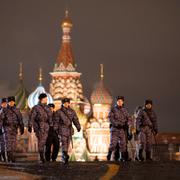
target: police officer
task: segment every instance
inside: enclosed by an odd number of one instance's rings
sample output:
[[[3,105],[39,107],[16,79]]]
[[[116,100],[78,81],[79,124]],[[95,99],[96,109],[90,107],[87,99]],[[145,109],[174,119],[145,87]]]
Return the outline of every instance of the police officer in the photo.
[[[130,125],[132,121],[130,116],[127,110],[124,106],[124,97],[122,96],[118,96],[116,100],[117,100],[117,104],[111,110],[109,114],[110,128],[110,144],[109,151],[107,156],[107,160],[110,160],[111,158],[112,153],[115,153],[117,147],[118,147],[120,152],[121,152],[121,161],[126,161],[127,159],[127,144],[126,133],[128,128],[129,130],[129,125]]]
[[[50,108],[53,114],[52,118],[53,122],[53,127],[50,127],[48,137],[46,143],[46,151],[45,153],[46,161],[50,161],[52,158],[52,162],[55,162],[57,158],[59,150],[59,144],[58,131],[59,125],[57,121],[56,123],[55,112],[55,105],[53,104],[48,104],[48,105]],[[52,155],[51,152],[51,148],[52,150]]]
[[[144,108],[140,111],[139,112],[136,121],[136,125],[137,133],[139,137],[140,144],[139,153],[139,159],[140,161],[144,161],[143,152],[144,149],[146,152],[146,160],[152,160],[151,158],[152,140],[154,134],[155,136],[158,132],[157,122],[157,118],[155,113],[153,109],[153,104],[152,100],[149,99],[145,101],[145,103]]]
[[[81,129],[81,127],[77,116],[75,111],[70,107],[70,99],[66,98],[65,97],[62,101],[62,108],[57,111],[56,112],[56,118],[59,123],[59,133],[61,137],[62,149],[62,156],[64,163],[67,163],[69,158],[68,151],[69,146],[71,141],[72,141],[72,136],[74,132],[72,125],[72,123],[74,124],[77,129],[78,133]]]
[[[48,137],[49,129],[53,127],[52,118],[52,112],[50,108],[47,104],[47,95],[44,93],[43,93],[39,95],[39,103],[33,107],[31,112],[29,121],[28,126],[28,130],[31,134],[32,130],[32,126],[38,140],[38,148],[40,156],[40,160],[43,164],[45,161],[45,148],[47,137]]]
[[[5,135],[5,142],[7,150],[7,153],[8,161],[15,162],[15,159],[14,154],[16,147],[16,138],[18,130],[18,126],[20,129],[21,136],[24,132],[24,126],[22,118],[22,115],[19,109],[17,107],[16,109],[15,101],[15,97],[11,96],[13,97],[8,97],[8,104],[7,108],[4,108],[1,114],[1,115],[3,126],[4,131]]]
[[[0,130],[0,161],[2,161],[2,158],[5,163],[6,161],[6,157],[5,142],[4,130],[1,123],[1,127],[2,127]],[[1,114],[3,110],[3,109],[7,107],[7,99],[6,98],[2,98],[1,100],[0,113]]]

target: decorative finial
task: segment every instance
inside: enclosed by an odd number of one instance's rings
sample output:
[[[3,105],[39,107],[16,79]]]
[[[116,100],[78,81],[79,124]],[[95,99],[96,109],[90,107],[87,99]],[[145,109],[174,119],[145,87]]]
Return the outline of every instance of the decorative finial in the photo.
[[[104,65],[102,64],[100,64],[101,74],[100,76],[102,81],[104,78]]]
[[[20,62],[19,65],[19,78],[21,82],[23,79],[23,63]]]
[[[68,18],[69,16],[69,12],[67,8],[65,12],[65,17]]]
[[[39,84],[42,85],[42,79],[43,81],[42,74],[42,68],[40,66],[39,71]]]

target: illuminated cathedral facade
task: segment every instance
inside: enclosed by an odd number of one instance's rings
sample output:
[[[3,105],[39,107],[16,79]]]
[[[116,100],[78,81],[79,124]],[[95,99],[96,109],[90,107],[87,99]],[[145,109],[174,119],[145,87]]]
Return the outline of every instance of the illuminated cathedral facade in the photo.
[[[75,61],[72,48],[71,41],[71,33],[73,25],[72,21],[69,16],[69,12],[65,11],[65,17],[61,23],[62,33],[62,40],[60,48],[53,70],[50,74],[51,78],[49,93],[44,89],[42,81],[43,80],[42,73],[42,69],[39,70],[39,83],[37,87],[33,92],[29,94],[24,86],[23,79],[23,74],[22,63],[20,66],[20,74],[19,72],[20,81],[16,95],[16,103],[18,107],[22,110],[24,118],[25,123],[27,126],[28,115],[27,117],[27,112],[31,110],[32,107],[38,103],[38,98],[39,94],[43,93],[47,93],[49,103],[54,103],[58,110],[61,106],[61,99],[66,97],[71,99],[71,106],[76,112],[79,118],[80,123],[82,128],[81,132],[75,132],[73,139],[73,149],[71,146],[70,149],[71,161],[84,161],[97,159],[101,160],[105,160],[107,155],[110,138],[109,124],[108,119],[108,113],[111,107],[112,102],[112,98],[109,92],[106,88],[104,84],[104,68],[102,63],[100,69],[100,78],[98,83],[91,95],[89,100],[84,96],[82,83],[81,82],[81,73],[76,70]],[[25,133],[22,137],[18,136],[17,151],[27,153],[37,153],[37,139],[34,132],[30,134],[27,132],[27,128],[25,128]]]

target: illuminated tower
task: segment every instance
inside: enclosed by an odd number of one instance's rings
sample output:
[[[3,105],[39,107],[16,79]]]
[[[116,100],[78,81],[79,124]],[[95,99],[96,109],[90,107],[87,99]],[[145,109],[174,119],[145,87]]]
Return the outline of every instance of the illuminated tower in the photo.
[[[16,104],[17,108],[18,108],[22,111],[28,110],[27,109],[28,107],[27,102],[28,96],[28,92],[25,87],[24,85],[23,78],[23,65],[22,63],[18,64],[20,65],[19,76],[19,82],[17,90],[15,94]]]
[[[15,93],[16,107],[20,109],[21,112],[23,117],[23,121],[25,126],[24,130],[24,134],[22,135],[19,134],[21,133],[18,133],[17,138],[16,146],[16,150],[17,154],[19,152],[18,156],[21,157],[22,152],[25,153],[29,152],[28,151],[28,136],[27,127],[26,129],[28,122],[29,117],[28,110],[28,106],[27,102],[28,96],[28,92],[25,87],[24,85],[23,76],[23,65],[24,64],[20,63],[19,76],[19,81],[17,89]]]
[[[62,32],[63,32],[62,39],[61,47],[58,54],[54,69],[50,74],[52,76],[52,80],[50,86],[50,92],[55,102],[55,103],[60,99],[64,98],[65,97],[69,98],[75,103],[80,103],[84,100],[83,92],[82,83],[81,85],[80,79],[81,73],[77,72],[76,70],[73,53],[72,51],[71,40],[71,35],[70,37],[71,30],[73,26],[71,19],[70,19],[68,11],[66,9],[65,16],[65,17],[61,24]]]
[[[71,38],[70,34],[73,26],[73,24],[69,16],[69,13],[66,9],[65,16],[65,17],[61,24],[62,32],[62,40],[61,45],[54,68],[53,72],[50,73],[52,80],[50,84],[50,92],[53,98],[56,108],[56,109],[60,108],[60,100],[63,98],[70,98],[72,103],[71,102],[72,107],[76,112],[80,122],[82,128],[81,132],[77,132],[75,131],[73,138],[73,148],[71,148],[70,152],[71,160],[83,161],[86,160],[86,143],[83,132],[85,131],[84,127],[86,126],[87,118],[85,114],[88,114],[90,110],[90,105],[87,99],[84,97],[83,92],[83,88],[81,83],[80,80],[81,73],[77,72],[71,45]]]
[[[95,88],[91,96],[91,101],[93,108],[93,118],[91,118],[87,125],[87,130],[86,128],[88,142],[89,152],[91,158],[93,159],[97,158],[101,160],[105,160],[107,155],[110,141],[110,131],[109,127],[108,114],[110,110],[112,102],[112,98],[109,92],[104,85],[104,68],[102,64],[99,66],[101,67],[100,80],[96,87]]]
[[[102,63],[100,66],[101,73],[100,74],[100,80],[96,87],[95,88],[91,96],[91,101],[93,108],[93,116],[97,119],[106,119],[108,115],[112,102],[113,101],[111,96],[109,92],[105,86],[104,83],[104,67]]]

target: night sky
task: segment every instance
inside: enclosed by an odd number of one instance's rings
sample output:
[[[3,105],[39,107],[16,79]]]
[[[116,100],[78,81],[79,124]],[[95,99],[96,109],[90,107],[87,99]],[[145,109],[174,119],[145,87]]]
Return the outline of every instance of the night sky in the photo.
[[[114,0],[73,0],[69,1],[57,0],[0,0],[0,70],[1,74],[0,79],[0,97],[9,95],[14,91],[18,82],[18,76],[19,62],[23,62],[24,66],[24,82],[29,92],[35,89],[38,84],[37,78],[39,66],[43,68],[44,79],[43,84],[49,91],[49,84],[51,79],[49,73],[53,68],[60,47],[62,31],[61,32],[60,23],[64,16],[64,12],[68,3],[70,14],[73,21],[72,42],[75,59],[77,66],[77,70],[82,73],[81,79],[84,89],[85,96],[89,97],[94,87],[94,85],[99,79],[99,64],[103,63],[105,67],[105,83],[114,97],[118,95],[124,95],[126,99],[126,104],[131,113],[137,105],[142,105],[145,98],[153,98],[159,122],[159,127],[161,132],[180,132],[180,120],[179,116],[180,108],[180,0]]]

